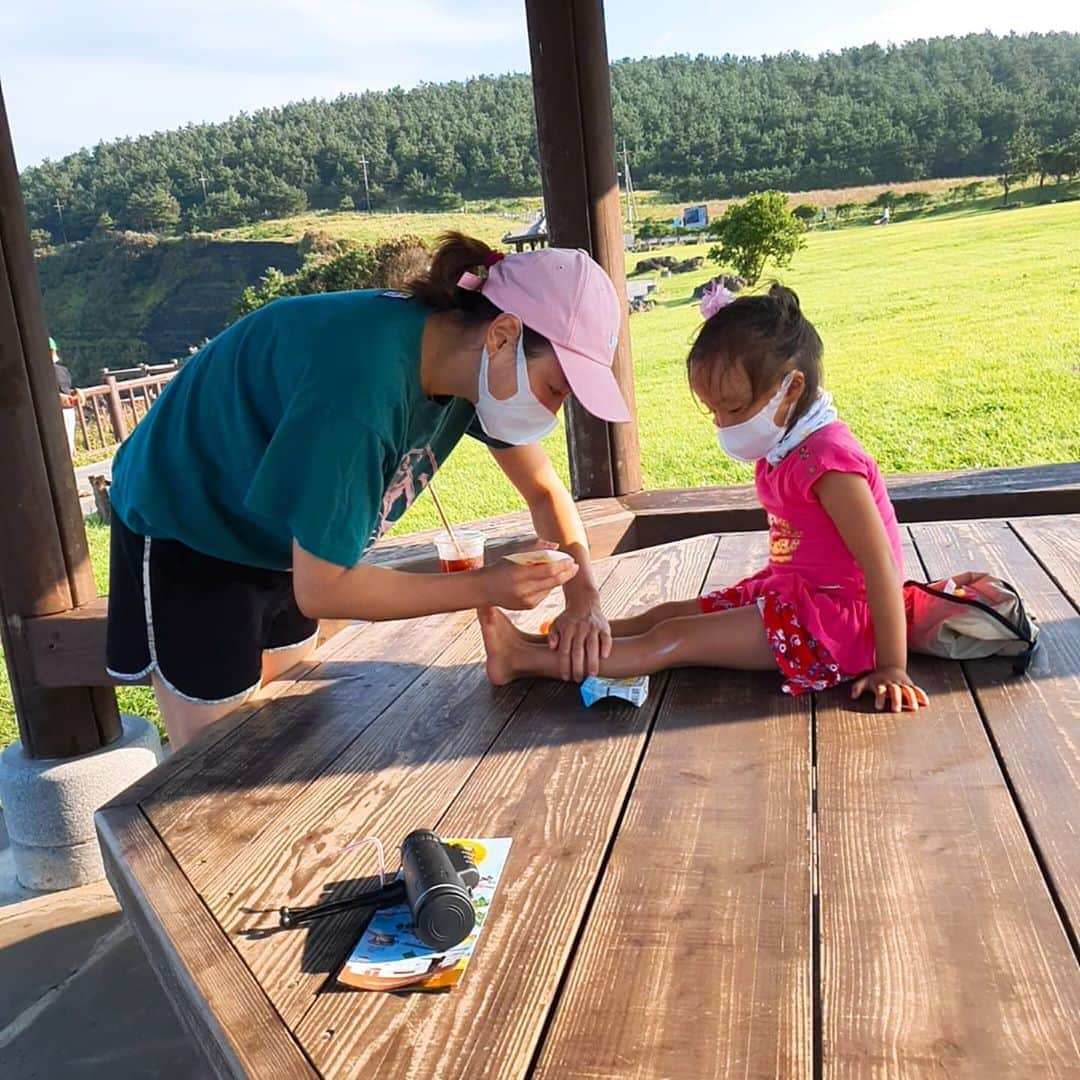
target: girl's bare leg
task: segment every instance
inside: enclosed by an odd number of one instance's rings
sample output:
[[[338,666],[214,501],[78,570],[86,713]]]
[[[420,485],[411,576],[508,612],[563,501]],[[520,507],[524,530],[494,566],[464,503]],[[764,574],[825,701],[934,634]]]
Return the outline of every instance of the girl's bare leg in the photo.
[[[600,675],[618,678],[650,674],[673,667],[710,666],[746,670],[772,670],[776,667],[758,608],[751,606],[714,613],[686,615],[664,620],[642,634],[615,639],[610,656],[600,662]],[[560,658],[543,640],[535,641],[520,633],[502,613],[494,608],[478,612],[487,655],[487,671],[492,683],[501,685],[521,676],[560,678]]]
[[[610,629],[613,638],[638,636],[647,632],[660,623],[674,618],[698,615],[701,611],[700,602],[696,599],[663,603],[633,616],[619,620],[615,620],[610,623]],[[524,640],[534,644],[548,644],[548,638],[544,635],[521,633]]]
[[[644,634],[663,622],[676,618],[695,616],[702,614],[699,599],[693,599],[664,603],[625,619],[616,620],[610,623],[612,637],[631,637]]]

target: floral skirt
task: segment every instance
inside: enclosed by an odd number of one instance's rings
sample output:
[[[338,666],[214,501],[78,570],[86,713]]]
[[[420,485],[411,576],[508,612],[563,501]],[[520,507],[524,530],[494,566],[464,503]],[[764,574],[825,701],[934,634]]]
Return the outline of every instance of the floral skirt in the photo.
[[[874,668],[874,640],[865,597],[816,587],[794,573],[780,573],[768,569],[735,585],[702,596],[699,602],[704,613],[727,610],[755,604],[761,613],[769,644],[784,681],[781,689],[791,696],[828,689]]]

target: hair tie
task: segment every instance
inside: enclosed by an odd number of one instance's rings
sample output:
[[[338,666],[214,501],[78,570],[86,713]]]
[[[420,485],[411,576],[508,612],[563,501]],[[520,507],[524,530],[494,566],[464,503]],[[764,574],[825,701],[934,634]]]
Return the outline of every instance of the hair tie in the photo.
[[[718,280],[714,279],[709,285],[701,299],[699,309],[703,318],[708,319],[717,312],[735,301],[736,295]]]
[[[484,259],[482,263],[483,274],[477,274],[467,270],[462,274],[457,283],[458,287],[470,291],[478,292],[482,290],[487,278],[489,270],[506,257],[504,253],[492,250]]]

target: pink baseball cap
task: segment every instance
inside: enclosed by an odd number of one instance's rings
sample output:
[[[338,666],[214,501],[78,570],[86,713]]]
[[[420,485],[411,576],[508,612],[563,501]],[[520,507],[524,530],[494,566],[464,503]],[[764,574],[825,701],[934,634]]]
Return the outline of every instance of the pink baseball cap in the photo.
[[[592,415],[610,422],[630,421],[630,414],[612,371],[621,318],[620,306],[614,286],[603,269],[584,250],[547,248],[501,256],[501,252],[489,257],[487,278],[468,272],[457,282],[461,288],[480,292],[498,308],[521,319],[524,324],[550,342],[574,395]]]

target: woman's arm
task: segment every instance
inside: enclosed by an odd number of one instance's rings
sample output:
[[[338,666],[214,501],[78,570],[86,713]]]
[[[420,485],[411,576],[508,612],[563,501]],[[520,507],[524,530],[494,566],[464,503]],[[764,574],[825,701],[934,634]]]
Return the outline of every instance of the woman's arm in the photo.
[[[560,549],[571,555],[581,571],[563,586],[567,609],[553,622],[549,637],[551,647],[561,652],[561,672],[564,679],[580,680],[598,672],[600,658],[610,655],[611,643],[610,628],[601,606],[599,593],[591,567],[586,532],[573,500],[541,445],[532,445],[492,451],[493,458],[527,503],[538,538],[558,543]]]
[[[524,567],[502,560],[496,565],[475,571],[449,574],[421,574],[359,564],[346,569],[310,554],[293,541],[293,587],[299,609],[310,618],[359,619],[377,621],[411,618],[430,614],[492,606],[519,610],[534,608],[553,588],[565,584],[577,573],[578,565],[564,561]]]
[[[875,707],[881,709],[888,702],[893,711],[929,704],[926,695],[907,676],[907,631],[900,572],[869,486],[864,477],[852,473],[828,472],[814,485],[814,491],[863,573],[874,630],[877,669],[854,682],[852,697],[858,697],[868,689],[875,693]]]

